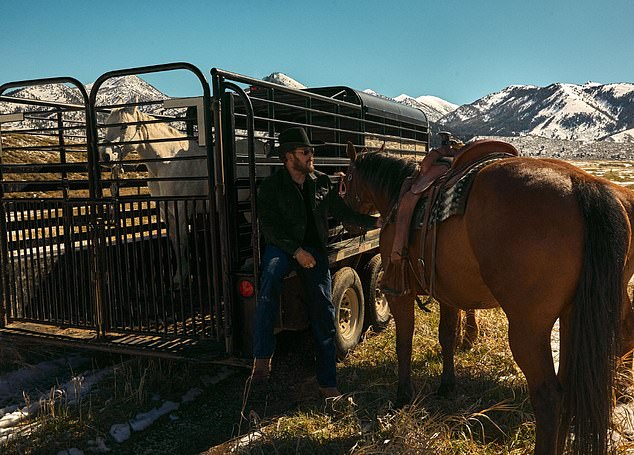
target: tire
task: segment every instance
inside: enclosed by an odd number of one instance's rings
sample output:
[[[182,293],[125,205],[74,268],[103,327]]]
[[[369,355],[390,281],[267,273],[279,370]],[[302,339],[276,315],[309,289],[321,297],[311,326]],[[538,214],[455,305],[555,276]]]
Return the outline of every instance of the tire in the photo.
[[[344,267],[336,272],[333,277],[333,282],[332,299],[335,310],[335,326],[336,330],[335,341],[338,357],[343,358],[352,349],[357,345],[361,336],[363,330],[365,310],[363,290],[360,279],[355,270],[349,267]]]
[[[380,254],[376,254],[365,266],[362,273],[365,305],[365,316],[367,327],[371,327],[376,331],[384,330],[391,318],[391,315],[386,296],[380,289],[380,283],[383,273],[383,269]]]

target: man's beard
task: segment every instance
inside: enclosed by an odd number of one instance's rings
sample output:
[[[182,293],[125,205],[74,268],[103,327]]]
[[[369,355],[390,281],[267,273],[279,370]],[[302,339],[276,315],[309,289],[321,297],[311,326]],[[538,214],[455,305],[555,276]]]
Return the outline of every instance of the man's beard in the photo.
[[[298,159],[294,159],[293,167],[296,171],[301,172],[306,175],[311,173],[315,170],[314,166],[314,162],[310,161],[308,161],[304,163]]]

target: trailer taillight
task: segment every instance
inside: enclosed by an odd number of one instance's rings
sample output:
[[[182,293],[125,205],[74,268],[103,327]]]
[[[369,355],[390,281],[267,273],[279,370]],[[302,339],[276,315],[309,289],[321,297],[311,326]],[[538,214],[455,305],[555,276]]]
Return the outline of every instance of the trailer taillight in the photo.
[[[253,296],[255,291],[253,283],[248,280],[243,280],[239,282],[238,288],[240,295],[244,298],[249,298]]]

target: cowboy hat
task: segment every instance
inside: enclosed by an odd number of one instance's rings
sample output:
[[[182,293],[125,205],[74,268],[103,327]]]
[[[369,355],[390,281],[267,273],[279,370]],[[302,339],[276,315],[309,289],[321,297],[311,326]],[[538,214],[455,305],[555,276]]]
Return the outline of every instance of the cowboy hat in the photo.
[[[312,143],[303,127],[291,127],[280,133],[278,138],[279,144],[276,148],[278,155],[281,160],[284,160],[285,154],[290,151],[297,149],[295,148],[314,147],[325,145],[322,143]]]

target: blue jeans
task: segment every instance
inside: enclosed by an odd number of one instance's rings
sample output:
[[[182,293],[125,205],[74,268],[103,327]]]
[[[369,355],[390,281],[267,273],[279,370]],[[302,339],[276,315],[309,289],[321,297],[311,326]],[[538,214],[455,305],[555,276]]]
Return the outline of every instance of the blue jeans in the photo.
[[[255,358],[271,358],[275,349],[274,325],[279,309],[283,278],[292,270],[297,270],[303,280],[306,294],[305,300],[314,341],[316,360],[316,375],[320,387],[336,387],[335,311],[332,302],[331,277],[326,253],[312,247],[303,247],[312,254],[316,261],[315,267],[308,269],[303,268],[288,254],[276,246],[266,245],[261,262],[261,274],[257,299],[254,329],[253,348]]]

